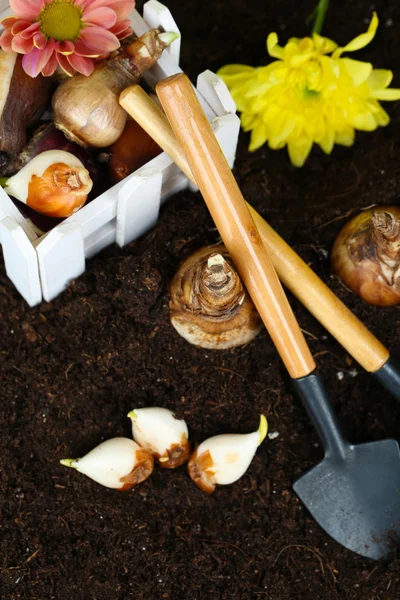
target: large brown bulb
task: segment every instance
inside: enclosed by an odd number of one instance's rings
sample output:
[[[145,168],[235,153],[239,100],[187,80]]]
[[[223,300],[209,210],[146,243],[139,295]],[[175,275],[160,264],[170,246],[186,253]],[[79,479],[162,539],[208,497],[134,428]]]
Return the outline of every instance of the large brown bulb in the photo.
[[[331,255],[331,262],[333,270],[346,286],[370,304],[380,306],[388,306],[400,303],[400,208],[392,206],[366,210],[348,222],[340,232],[334,244]]]
[[[184,261],[170,284],[170,315],[172,324],[181,336],[194,345],[209,349],[227,349],[248,343],[258,334],[262,327],[262,323],[254,305],[239,276],[225,247],[221,245],[203,247]]]
[[[154,65],[164,50],[177,36],[176,34],[162,33],[156,28],[147,32],[129,44],[123,46],[116,56],[99,62],[89,77],[79,74],[64,81],[55,92],[52,103],[55,125],[71,140],[85,147],[90,146],[103,148],[115,143],[123,131],[126,123],[127,114],[119,103],[119,95],[126,88],[138,82],[146,71]]]

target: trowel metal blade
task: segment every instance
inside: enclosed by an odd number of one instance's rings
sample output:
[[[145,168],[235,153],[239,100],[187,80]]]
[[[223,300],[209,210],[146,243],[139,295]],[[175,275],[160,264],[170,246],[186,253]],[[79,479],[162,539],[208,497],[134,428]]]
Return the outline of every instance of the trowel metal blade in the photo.
[[[400,451],[398,443],[394,440],[387,440],[353,446],[349,445],[345,456],[327,456],[316,466],[296,481],[293,487],[299,497],[322,528],[333,538],[345,547],[363,556],[376,560],[388,557],[400,544]]]

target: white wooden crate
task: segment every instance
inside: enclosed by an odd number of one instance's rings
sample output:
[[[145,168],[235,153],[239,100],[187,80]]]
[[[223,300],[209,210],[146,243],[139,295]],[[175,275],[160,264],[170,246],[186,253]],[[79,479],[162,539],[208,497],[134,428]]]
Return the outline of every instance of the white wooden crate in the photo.
[[[81,275],[85,270],[85,261],[113,242],[123,247],[152,228],[158,220],[160,206],[174,193],[193,186],[168,156],[163,153],[110,189],[42,236],[38,235],[0,186],[0,242],[2,246],[7,275],[30,306],[34,306],[43,300],[51,301],[67,287],[70,281]],[[223,81],[209,70],[199,74],[196,86],[198,97],[231,166],[234,161],[239,131],[239,120],[235,113],[235,105]],[[144,6],[142,18],[136,10],[131,14],[132,26],[137,35],[141,35],[151,28],[160,26],[166,31],[180,32],[168,8],[155,0],[150,0]],[[181,71],[179,63],[181,37],[179,37],[163,54],[157,63],[145,76],[146,82],[153,88],[158,81]],[[12,13],[7,2],[0,0],[0,20]]]

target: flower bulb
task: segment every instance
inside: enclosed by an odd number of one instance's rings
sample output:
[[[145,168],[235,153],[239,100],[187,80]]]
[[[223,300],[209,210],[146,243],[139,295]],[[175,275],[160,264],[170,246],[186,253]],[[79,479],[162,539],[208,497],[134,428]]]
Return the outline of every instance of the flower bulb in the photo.
[[[182,337],[192,344],[206,349],[219,350],[231,348],[248,343],[256,337],[263,327],[262,322],[254,305],[237,272],[231,258],[223,244],[200,248],[181,264],[170,285],[170,317],[172,325]]]
[[[163,468],[175,468],[188,461],[190,450],[190,445],[188,439],[188,429],[184,420],[180,420],[175,417],[174,413],[167,409],[158,407],[149,407],[131,411],[128,415],[132,422],[132,431],[135,441],[141,446],[150,452]]]
[[[211,437],[200,444],[191,457],[188,464],[188,472],[195,484],[206,493],[211,494],[215,489],[216,485],[228,485],[242,477],[247,470],[259,446],[265,438],[268,430],[268,424],[265,416],[261,415],[259,429],[251,434],[224,434]]]
[[[41,153],[28,162],[23,168],[6,182],[5,191],[10,195],[29,206],[38,212],[47,216],[63,218],[71,215],[84,205],[91,190],[93,184],[88,171],[77,157],[68,152],[60,150],[50,150]]]
[[[347,287],[358,295],[367,303],[378,306],[388,306],[400,304],[400,209],[396,206],[378,206],[364,211],[347,222],[338,235],[333,246],[331,254],[331,262],[333,271]]]
[[[130,489],[148,478],[154,469],[154,460],[151,454],[132,440],[125,438],[119,437],[105,441],[81,458],[73,459],[64,459],[60,461],[62,465],[73,468],[82,473],[103,486],[124,491]]]

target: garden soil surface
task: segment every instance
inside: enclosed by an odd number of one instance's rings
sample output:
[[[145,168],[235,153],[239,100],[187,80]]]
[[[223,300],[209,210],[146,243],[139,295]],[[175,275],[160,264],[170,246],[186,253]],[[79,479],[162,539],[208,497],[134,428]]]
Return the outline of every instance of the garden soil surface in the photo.
[[[322,458],[321,446],[266,331],[250,344],[234,351],[209,351],[195,348],[182,339],[169,324],[168,284],[181,261],[196,249],[218,240],[218,234],[199,194],[186,191],[168,200],[155,229],[126,248],[110,247],[87,263],[87,272],[54,301],[29,309],[0,268],[0,469],[0,600],[163,600],[398,600],[400,596],[400,554],[385,562],[374,562],[356,555],[337,544],[317,525],[291,489],[294,480]],[[358,135],[353,148],[335,148],[330,157],[315,149],[303,170],[290,166],[286,151],[272,151],[265,147],[253,154],[247,153],[248,137],[241,133],[234,172],[246,197],[332,289],[395,354],[399,352],[400,308],[371,308],[343,287],[331,273],[328,254],[337,233],[348,218],[367,206],[398,204],[400,188],[400,103],[385,105],[392,119],[388,128]],[[220,487],[208,497],[191,482],[184,467],[171,471],[156,469],[151,478],[127,494],[106,489],[80,474],[59,465],[59,458],[83,455],[106,438],[131,435],[127,412],[135,407],[154,406],[168,407],[187,420],[193,443],[222,432],[249,432],[257,428],[260,412],[267,415],[272,436],[263,443],[245,476],[233,485]],[[268,59],[264,42],[270,31],[277,31],[283,43],[291,36],[307,35],[305,20],[313,2],[287,0],[258,4],[236,0],[210,2],[170,0],[170,7],[182,31],[182,68],[193,78],[207,67],[214,71],[226,63],[265,64]],[[349,438],[357,443],[400,436],[400,407],[324,330],[297,301],[289,297]],[[342,45],[366,29],[374,8],[381,19],[375,42],[356,56],[397,72],[400,62],[400,6],[394,2],[358,0],[333,3],[324,32]],[[400,86],[400,73],[396,74],[393,85]]]

